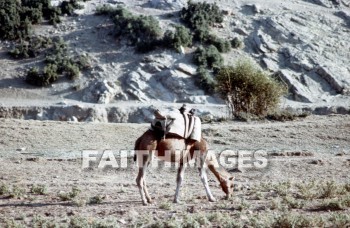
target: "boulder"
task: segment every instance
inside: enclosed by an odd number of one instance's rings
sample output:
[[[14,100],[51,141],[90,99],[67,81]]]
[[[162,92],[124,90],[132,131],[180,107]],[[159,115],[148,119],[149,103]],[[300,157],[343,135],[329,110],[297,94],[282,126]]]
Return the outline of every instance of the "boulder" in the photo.
[[[330,86],[338,93],[343,94],[348,92],[350,88],[350,82],[348,79],[348,75],[350,74],[349,70],[348,70],[344,68],[333,66],[328,66],[322,65],[324,66],[318,66],[316,70],[317,74],[318,74],[329,83]]]
[[[120,92],[120,88],[113,82],[106,80],[98,80],[96,81],[92,81],[88,87],[83,90],[83,98],[82,96],[83,101],[96,103],[103,104],[107,104],[111,102],[111,100],[113,100],[116,95],[116,94]]]
[[[288,85],[289,89],[290,94],[291,93],[293,100],[302,102],[311,103],[314,101],[314,97],[311,94],[308,88],[303,85],[298,79],[298,76],[287,70],[282,70],[278,72],[278,75],[282,80],[284,82]]]

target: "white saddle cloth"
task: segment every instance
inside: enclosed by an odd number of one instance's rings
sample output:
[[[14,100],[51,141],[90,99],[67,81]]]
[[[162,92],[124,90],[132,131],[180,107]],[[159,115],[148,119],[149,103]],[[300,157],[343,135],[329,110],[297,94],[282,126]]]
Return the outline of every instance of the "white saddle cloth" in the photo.
[[[188,139],[192,139],[198,141],[202,140],[201,139],[201,121],[199,117],[191,115],[187,113],[182,114],[176,110],[171,112],[165,113],[160,113],[167,118],[165,119],[167,120],[155,119],[152,122],[153,127],[157,122],[160,122],[164,130],[165,129],[166,129],[166,133],[170,133],[175,134],[183,138]]]

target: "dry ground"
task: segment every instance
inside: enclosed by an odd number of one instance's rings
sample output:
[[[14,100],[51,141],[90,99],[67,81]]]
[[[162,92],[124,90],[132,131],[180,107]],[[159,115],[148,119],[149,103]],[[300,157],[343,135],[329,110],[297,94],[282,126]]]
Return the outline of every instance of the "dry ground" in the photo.
[[[142,206],[135,182],[137,170],[130,158],[128,169],[109,169],[100,170],[96,166],[83,170],[80,157],[82,150],[93,149],[101,151],[110,149],[116,152],[121,149],[133,150],[133,142],[149,126],[145,124],[131,124],[48,122],[0,119],[0,226],[70,226],[132,226],[153,225],[157,227],[170,226],[206,227],[211,226],[260,226],[264,227],[288,225],[305,226],[323,226],[346,227],[350,221],[350,184],[348,176],[350,169],[350,116],[312,116],[292,122],[228,122],[204,124],[203,131],[213,150],[218,153],[225,149],[254,151],[263,150],[268,152],[268,166],[264,169],[247,169],[239,168],[240,172],[232,166],[229,170],[238,179],[234,198],[226,201],[213,175],[210,174],[210,186],[218,201],[210,204],[206,199],[204,189],[195,169],[188,169],[182,191],[182,204],[172,204],[176,178],[175,169],[151,169],[148,174],[148,186],[155,203],[149,206]]]

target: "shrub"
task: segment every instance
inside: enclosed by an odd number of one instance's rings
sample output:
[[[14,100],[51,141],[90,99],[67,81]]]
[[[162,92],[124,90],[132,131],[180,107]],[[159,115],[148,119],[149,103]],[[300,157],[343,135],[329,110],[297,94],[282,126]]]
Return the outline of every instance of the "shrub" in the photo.
[[[43,85],[43,81],[42,76],[39,71],[39,69],[38,67],[34,67],[32,68],[27,72],[26,81],[27,83],[38,86],[42,86]]]
[[[0,1],[0,22],[1,26],[0,27],[0,38],[3,39],[8,39],[12,40],[18,38],[18,31],[21,24],[20,15],[20,3],[19,1],[7,0],[4,0]]]
[[[81,55],[77,56],[74,60],[75,64],[79,67],[80,70],[86,70],[91,68],[91,61],[89,56],[87,55]]]
[[[236,37],[232,39],[231,42],[231,47],[237,49],[242,47],[243,46],[243,42],[238,38]]]
[[[158,21],[151,16],[144,16],[142,15],[138,16],[134,15],[123,7],[119,7],[114,8],[107,6],[102,6],[95,11],[99,15],[109,15],[113,20],[115,25],[116,35],[125,37],[129,40],[131,45],[136,45],[143,42],[150,43],[159,38],[161,34],[161,30]]]
[[[187,8],[183,8],[180,13],[181,20],[195,32],[195,40],[201,41],[201,42],[205,41],[209,34],[209,27],[215,23],[221,23],[223,20],[223,16],[219,8],[215,3],[213,4],[202,2],[195,3],[190,1]]]
[[[26,193],[26,190],[25,189],[18,186],[17,185],[13,185],[11,191],[8,192],[10,198],[15,198],[19,199],[23,198],[25,193]]]
[[[147,41],[140,41],[136,43],[136,51],[140,53],[146,53],[155,50],[157,47],[161,46],[161,41],[157,39],[153,40]]]
[[[160,204],[159,208],[165,210],[171,210],[172,209],[172,205],[168,202],[164,202]]]
[[[41,23],[43,18],[42,7],[40,4],[37,8],[32,8],[24,6],[22,6],[21,19],[23,22],[26,18],[27,19],[32,23],[35,24]]]
[[[57,65],[53,64],[47,64],[49,65],[45,66],[43,71],[44,77],[46,77],[50,83],[51,83],[57,80],[58,79],[58,75],[57,73],[58,69]]]
[[[216,47],[212,45],[211,45],[206,48],[202,47],[202,46],[198,48],[197,49],[194,54],[194,61],[197,65],[207,67],[210,69],[216,68],[217,67],[221,67],[223,63],[223,59]]]
[[[52,7],[50,4],[50,0],[37,0],[39,1],[29,0],[16,1],[8,0],[2,0],[0,3],[0,39],[6,39],[10,40],[25,39],[29,36],[31,32],[31,28],[32,24],[36,24],[41,23],[43,18],[44,18],[53,24],[60,22],[59,16],[62,12],[56,7]]]
[[[106,15],[110,16],[113,20],[115,27],[116,36],[121,37],[125,37],[129,42],[129,44],[137,46],[137,50],[141,52],[146,52],[155,49],[159,42],[158,40],[161,35],[161,29],[157,20],[151,16],[144,16],[142,15],[138,16],[134,15],[130,12],[124,8],[119,6],[115,8],[105,5],[97,8],[95,13],[98,15]]]
[[[9,51],[9,55],[14,58],[16,59],[31,58],[37,57],[43,49],[47,48],[51,43],[51,39],[49,38],[45,38],[37,36],[31,36],[33,37],[28,37],[28,41],[23,41],[19,44],[16,45],[13,49]]]
[[[113,17],[118,14],[119,11],[118,8],[112,7],[111,5],[107,5],[105,4],[101,6],[97,6],[96,9],[95,14],[98,15],[106,15],[112,17]]]
[[[26,82],[32,85],[39,86],[46,86],[51,84],[57,80],[58,78],[57,70],[57,66],[53,64],[48,64],[44,69],[42,73],[38,70],[40,69],[36,67],[31,68],[28,72],[26,78]]]
[[[91,204],[99,204],[103,203],[103,201],[105,198],[105,196],[98,195],[96,196],[90,197],[88,203]]]
[[[192,35],[189,29],[181,25],[175,27],[175,32],[168,30],[166,31],[163,38],[163,42],[164,46],[171,48],[175,48],[176,50],[180,51],[180,47],[187,47],[191,45],[192,45]]]
[[[78,66],[74,64],[68,63],[68,64],[64,66],[64,71],[68,79],[73,80],[79,77],[80,73],[79,67]]]
[[[0,194],[1,196],[9,193],[10,191],[9,187],[5,183],[1,183],[0,188]]]
[[[278,215],[275,217],[273,222],[270,227],[276,228],[299,227],[323,227],[325,226],[325,222],[322,217],[316,217],[301,215],[296,214],[292,213],[284,213],[280,215]]]
[[[25,43],[20,43],[20,44],[15,46],[12,50],[9,51],[9,55],[14,58],[17,59],[21,59],[26,58],[33,57],[35,56],[30,56],[29,51],[29,45]]]
[[[63,201],[67,201],[75,199],[81,192],[81,190],[80,189],[76,187],[72,187],[71,191],[67,193],[65,193],[63,192],[58,194],[58,197]]]
[[[212,75],[209,71],[209,70],[204,67],[198,67],[197,71],[196,78],[195,80],[199,87],[203,89],[206,92],[210,94],[213,94],[215,90],[215,81]]]
[[[30,191],[31,193],[41,195],[46,195],[47,193],[47,187],[44,185],[32,185]]]
[[[224,53],[226,53],[230,51],[231,49],[231,45],[230,41],[225,40],[214,35],[210,35],[208,39],[207,43],[213,45],[217,48],[219,52]]]
[[[194,40],[203,43],[207,41],[210,35],[210,32],[208,27],[204,26],[202,26],[198,27],[198,28],[194,30]]]
[[[244,62],[240,62],[234,66],[222,67],[216,76],[217,84],[217,90],[221,97],[226,100],[233,114],[237,116],[240,112],[253,114],[259,116],[265,116],[270,111],[275,110],[284,91],[283,87],[275,81],[267,76],[263,71],[252,64],[251,62],[246,61]]]
[[[77,0],[71,0],[67,1],[63,1],[60,5],[61,13],[64,14],[68,15],[70,16],[74,14],[74,10],[77,9],[81,9],[82,7],[78,2]]]
[[[44,17],[48,20],[49,24],[54,25],[61,23],[61,19],[60,16],[62,13],[60,8],[56,7],[51,7],[47,9],[44,15],[46,16]]]

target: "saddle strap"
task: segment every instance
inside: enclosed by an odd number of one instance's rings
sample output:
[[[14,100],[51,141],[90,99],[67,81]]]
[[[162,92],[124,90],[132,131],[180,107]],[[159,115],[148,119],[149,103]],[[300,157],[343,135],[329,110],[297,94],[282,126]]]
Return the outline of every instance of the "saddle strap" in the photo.
[[[187,139],[191,134],[194,128],[194,116],[190,115],[186,113],[182,113],[184,120],[184,138],[186,138]]]

